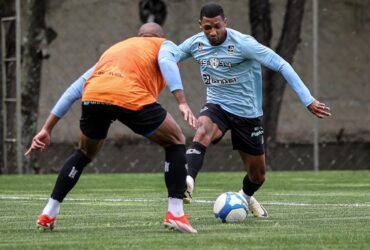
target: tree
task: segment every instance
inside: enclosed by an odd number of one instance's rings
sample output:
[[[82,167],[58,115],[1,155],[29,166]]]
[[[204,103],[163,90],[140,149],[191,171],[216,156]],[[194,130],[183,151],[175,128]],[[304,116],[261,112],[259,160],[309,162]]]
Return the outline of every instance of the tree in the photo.
[[[267,148],[269,165],[271,165],[271,159],[273,159],[276,148],[277,130],[278,122],[284,91],[286,86],[285,79],[276,72],[268,69],[263,69],[263,82],[264,100],[263,105],[264,111],[265,137]],[[294,55],[300,40],[301,29],[304,12],[305,0],[287,0],[283,26],[280,38],[275,50],[276,52],[288,62],[292,64]],[[270,47],[272,37],[272,33],[270,13],[270,5],[269,0],[250,0],[249,4],[250,12],[250,19],[252,30],[252,35],[260,42],[265,45]]]
[[[30,143],[33,137],[37,132],[38,109],[40,92],[41,74],[42,63],[44,59],[48,58],[47,45],[56,38],[56,33],[50,28],[46,27],[45,19],[47,3],[47,0],[31,0],[28,4],[28,9],[27,16],[28,20],[26,30],[26,37],[24,45],[22,68],[22,115],[23,119],[22,138],[22,144],[25,150]],[[32,156],[24,160],[24,166],[26,170],[34,169],[37,174],[39,167],[37,166],[38,158],[37,154],[33,154]]]

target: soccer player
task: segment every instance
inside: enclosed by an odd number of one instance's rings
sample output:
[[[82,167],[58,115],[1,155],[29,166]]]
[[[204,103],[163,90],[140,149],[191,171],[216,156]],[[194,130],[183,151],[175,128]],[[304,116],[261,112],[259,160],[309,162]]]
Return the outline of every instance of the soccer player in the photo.
[[[200,111],[197,129],[192,144],[187,151],[188,173],[185,203],[190,203],[196,177],[202,166],[205,153],[209,144],[219,142],[227,131],[231,130],[232,145],[234,150],[238,150],[247,172],[240,193],[246,198],[250,210],[255,217],[268,218],[267,210],[252,196],[261,187],[265,180],[265,156],[263,136],[263,128],[261,123],[262,111],[262,87],[261,64],[282,74],[301,100],[302,104],[317,117],[331,116],[329,107],[313,98],[305,85],[293,69],[290,64],[273,51],[259,43],[252,37],[226,27],[227,23],[222,6],[214,3],[208,3],[201,8],[199,24],[202,31],[186,40],[179,46],[182,52],[180,61],[190,57],[194,58],[200,66],[200,70],[203,81],[207,88],[207,102]]]
[[[165,226],[187,233],[193,233],[197,232],[190,224],[183,210],[183,199],[186,183],[186,155],[185,138],[180,127],[173,118],[157,101],[158,96],[167,85],[178,103],[178,107],[184,118],[191,126],[195,127],[196,119],[186,101],[181,80],[176,57],[178,47],[173,43],[163,38],[163,29],[156,23],[146,23],[139,29],[139,37],[130,38],[114,45],[104,52],[95,66],[89,70],[66,90],[51,112],[40,132],[34,137],[31,145],[25,155],[29,155],[35,150],[45,151],[50,143],[50,138],[52,130],[61,117],[66,113],[74,101],[82,97],[82,111],[80,123],[81,134],[78,149],[73,152],[66,161],[61,169],[50,197],[37,221],[37,227],[52,230],[62,202],[67,195],[77,182],[85,166],[94,159],[101,148],[110,126],[113,121],[118,120],[135,132],[162,146],[165,150],[165,160],[164,169],[165,181],[168,192],[168,209],[164,222]]]

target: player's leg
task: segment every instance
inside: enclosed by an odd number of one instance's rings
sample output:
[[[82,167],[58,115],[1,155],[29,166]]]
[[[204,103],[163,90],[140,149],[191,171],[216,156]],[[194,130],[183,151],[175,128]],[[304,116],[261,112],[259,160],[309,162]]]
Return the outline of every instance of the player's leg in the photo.
[[[243,187],[240,193],[247,199],[249,209],[255,217],[263,218],[267,218],[268,216],[267,210],[253,197],[254,193],[262,186],[265,180],[265,154],[259,155],[252,155],[239,150],[240,155],[243,162],[246,168],[247,172],[243,180]]]
[[[192,194],[194,190],[195,184],[195,180],[198,174],[202,167],[206,151],[207,148],[212,141],[216,141],[220,139],[223,135],[222,131],[218,127],[208,116],[200,116],[198,119],[198,127],[194,136],[193,141],[189,148],[187,149],[186,154],[187,161],[188,167],[188,174],[186,178],[186,184],[187,188],[185,194],[184,202],[187,204],[191,203],[192,199]]]
[[[211,142],[220,139],[223,135],[222,131],[218,128],[217,124],[212,121],[210,117],[206,116],[200,116],[198,119],[198,127],[193,138],[193,141],[191,145],[188,149],[186,153],[188,164],[188,174],[195,180],[198,173],[202,167],[205,154],[207,148]]]
[[[198,121],[198,127],[194,136],[193,141],[186,153],[187,160],[188,166],[188,175],[186,179],[187,187],[185,194],[184,202],[188,204],[192,202],[192,194],[194,190],[195,184],[195,180],[197,176],[203,165],[206,150],[210,143],[216,143],[221,140],[223,136],[229,128],[227,124],[227,118],[225,113],[219,105],[211,104],[207,103],[202,109],[199,116]]]
[[[62,202],[66,196],[75,185],[83,171],[84,167],[92,160],[93,160],[103,144],[104,140],[100,139],[91,139],[81,133],[80,140],[80,144],[79,148],[74,151],[68,158],[61,169],[57,179],[56,183],[50,197],[60,202]]]
[[[176,144],[180,144],[185,145],[185,137],[181,129],[178,124],[177,124],[173,118],[170,113],[166,112],[166,113],[162,122],[158,128],[159,129],[156,129],[152,135],[148,136],[148,139],[156,143],[164,148]]]
[[[99,108],[91,107],[84,107],[83,104],[80,126],[82,130],[79,143],[79,148],[74,151],[67,159],[61,169],[58,176],[50,198],[47,203],[37,221],[37,226],[46,229],[53,229],[56,217],[59,213],[60,206],[66,196],[73,188],[78,181],[80,176],[82,173],[84,168],[89,162],[95,158],[102,146],[111,122],[111,118],[104,119],[100,116],[107,113],[105,112],[92,112],[92,110],[101,111]]]
[[[154,142],[155,142],[163,147],[165,151],[165,164],[164,168],[165,174],[165,180],[166,186],[168,190],[168,197],[182,200],[185,189],[186,168],[185,147],[185,138],[179,126],[175,121],[171,115],[168,112],[166,116],[160,127],[156,131],[149,139]],[[173,207],[172,212],[176,215],[180,215],[184,214],[182,206]]]
[[[266,168],[264,146],[263,129],[260,118],[245,118],[233,115],[230,115],[231,131],[231,137],[234,150],[238,150],[245,167],[247,174],[243,180],[243,187],[240,193],[246,198],[250,210],[254,216],[262,218],[267,218],[268,216],[266,209],[253,197],[254,193],[261,187],[265,180],[265,174]]]
[[[264,183],[265,179],[266,168],[265,159],[265,154],[259,155],[255,155],[249,154],[240,150],[239,149],[239,153],[243,162],[245,166],[245,168],[248,174],[248,183],[253,183],[249,185],[250,187],[248,190],[248,194],[252,196],[259,188]],[[251,186],[255,186],[255,188],[253,187]]]
[[[167,227],[187,233],[196,233],[197,231],[191,226],[183,209],[183,197],[185,189],[185,180],[187,172],[186,170],[185,143],[185,137],[182,132],[180,127],[168,112],[164,121],[156,131],[149,139],[164,147],[165,151],[165,163],[164,168],[165,182],[168,192],[168,210],[165,217],[164,223]]]
[[[185,143],[185,137],[183,134],[181,129],[170,114],[157,103],[152,103],[154,104],[147,105],[139,111],[133,112],[122,110],[122,114],[117,119],[132,129],[136,133],[140,134],[163,147],[165,151],[165,157],[164,172],[165,182],[168,192],[168,210],[166,214],[164,224],[169,227],[183,232],[192,233],[198,232],[194,229],[193,229],[184,213],[183,206],[183,198],[185,187],[186,170]]]
[[[47,203],[37,221],[37,225],[43,228],[52,230],[54,225],[55,219],[59,212],[60,206],[67,194],[71,191],[78,181],[81,174],[86,165],[93,159],[103,144],[103,140],[97,140],[91,139],[82,134],[81,133],[80,143],[80,147],[77,149],[68,157],[60,171],[50,197]]]

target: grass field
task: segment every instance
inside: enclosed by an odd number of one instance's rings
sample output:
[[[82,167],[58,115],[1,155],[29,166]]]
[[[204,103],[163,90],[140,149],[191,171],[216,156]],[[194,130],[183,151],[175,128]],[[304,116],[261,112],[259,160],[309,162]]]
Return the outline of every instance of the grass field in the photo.
[[[185,206],[185,211],[191,214],[190,220],[198,232],[196,236],[166,230],[162,224],[164,215],[167,208],[166,191],[162,174],[85,174],[63,204],[54,231],[36,231],[35,221],[51,191],[56,175],[28,176],[0,176],[0,249],[173,249],[332,249],[370,249],[370,171],[324,171],[322,172],[269,172],[264,186],[256,195],[257,199],[263,203],[269,212],[271,218],[263,220],[250,217],[242,224],[223,224],[214,218],[212,213],[213,201],[222,192],[239,190],[243,175],[241,172],[201,173],[197,181],[194,203]]]

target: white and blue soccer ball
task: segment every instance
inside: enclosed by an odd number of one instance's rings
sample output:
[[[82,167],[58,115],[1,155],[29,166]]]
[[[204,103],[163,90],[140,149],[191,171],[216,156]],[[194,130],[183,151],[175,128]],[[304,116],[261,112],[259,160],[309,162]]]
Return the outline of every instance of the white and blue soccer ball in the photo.
[[[243,222],[246,218],[248,214],[248,209],[247,202],[243,196],[236,192],[225,192],[219,196],[216,200],[214,204],[213,210],[215,217],[220,219],[224,223],[239,223]]]

